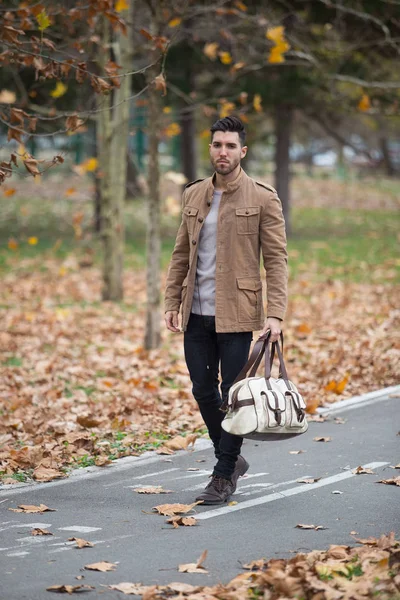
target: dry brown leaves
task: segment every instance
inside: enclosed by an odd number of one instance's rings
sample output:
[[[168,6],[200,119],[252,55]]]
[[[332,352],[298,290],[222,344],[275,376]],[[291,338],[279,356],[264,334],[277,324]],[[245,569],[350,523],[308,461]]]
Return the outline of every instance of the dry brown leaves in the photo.
[[[381,483],[391,485],[400,486],[400,476],[397,477],[378,481],[377,483]]]
[[[111,563],[107,561],[103,561],[95,563],[86,565],[83,567],[88,570],[92,570],[104,572],[113,571],[116,569],[117,565],[113,563]]]
[[[157,512],[158,514],[172,517],[176,515],[186,514],[192,510],[197,505],[202,503],[202,501],[198,501],[191,504],[181,504],[177,503],[173,504],[164,504],[153,507],[153,510]]]
[[[133,490],[135,492],[141,494],[165,494],[172,493],[172,490],[166,490],[161,487],[163,486],[146,486],[148,487],[137,488]]]
[[[184,360],[181,336],[174,336],[163,330],[163,343],[159,350],[147,352],[142,346],[145,317],[145,273],[129,271],[125,277],[125,306],[101,301],[101,271],[93,266],[81,270],[79,258],[71,256],[60,263],[51,258],[30,259],[23,263],[15,259],[18,270],[3,275],[0,294],[0,471],[4,480],[11,482],[13,474],[23,472],[42,482],[66,475],[61,469],[90,464],[107,465],[114,458],[136,454],[152,448],[166,454],[191,447],[203,423],[191,393],[191,386]],[[371,391],[371,380],[376,388],[396,385],[400,352],[397,336],[399,321],[396,286],[346,283],[340,281],[316,282],[305,272],[290,285],[290,297],[285,329],[287,343],[285,353],[289,374],[307,401],[311,413],[322,404],[326,405],[351,396]],[[311,420],[324,420],[319,414]]]
[[[197,520],[193,517],[192,517],[173,516],[175,517],[172,517],[166,521],[168,524],[172,524],[174,528],[178,529],[181,526],[193,526],[197,524]]]
[[[9,508],[8,510],[15,512],[22,513],[32,514],[35,513],[41,513],[49,511],[53,512],[57,510],[55,509],[50,508],[43,504],[38,505],[40,506],[32,505],[19,505],[18,508]]]
[[[81,548],[90,547],[94,547],[95,543],[94,545],[93,543],[88,541],[81,538],[72,537],[67,539],[69,540],[67,541],[72,541],[76,542],[76,548],[81,549]]]
[[[77,586],[69,585],[54,585],[46,588],[47,591],[59,593],[66,593],[70,594],[90,591],[95,589],[95,587],[89,585],[83,584],[85,585],[75,585]]]
[[[179,564],[178,568],[178,572],[189,573],[207,573],[208,571],[202,566],[207,556],[208,551],[205,549],[199,558],[196,563]]]

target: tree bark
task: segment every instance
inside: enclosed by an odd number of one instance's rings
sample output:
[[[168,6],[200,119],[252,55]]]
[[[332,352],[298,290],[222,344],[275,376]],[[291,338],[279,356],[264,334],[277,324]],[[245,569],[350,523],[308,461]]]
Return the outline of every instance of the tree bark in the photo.
[[[291,232],[290,190],[290,158],[289,154],[292,129],[293,114],[293,110],[290,106],[284,105],[277,105],[275,112],[275,134],[276,138],[275,159],[275,186],[282,203],[283,212],[285,219],[287,236],[289,236]]]
[[[188,182],[196,180],[196,130],[195,123],[194,112],[189,106],[189,109],[182,109],[180,121],[181,127],[181,150],[182,170]]]
[[[155,67],[148,70],[147,76],[149,84],[148,101],[148,185],[147,256],[147,305],[146,326],[144,346],[147,350],[157,348],[160,344],[160,253],[161,244],[160,239],[160,214],[161,210],[160,201],[159,178],[159,122],[161,110],[160,92],[156,89],[155,85],[151,83],[158,74],[159,69]]]
[[[381,136],[379,141],[381,149],[382,155],[382,160],[385,172],[389,177],[393,177],[396,173],[396,170],[394,166],[390,155],[388,142],[388,138],[385,136]]]
[[[120,87],[114,89],[113,94],[101,97],[99,107],[103,109],[98,115],[98,151],[99,155],[101,207],[101,234],[103,241],[104,256],[103,267],[103,283],[102,296],[103,300],[120,301],[123,297],[123,266],[124,234],[123,213],[126,190],[128,136],[129,114],[129,99],[131,88],[131,76],[127,75],[120,80]],[[115,34],[113,46],[116,62],[122,67],[121,72],[128,72],[132,65],[132,45],[129,33],[125,35],[119,32]],[[102,44],[100,46],[101,62],[103,67],[110,58],[110,27],[107,20],[103,18]],[[131,0],[129,11],[133,10],[133,1]],[[127,14],[128,24],[132,19]]]

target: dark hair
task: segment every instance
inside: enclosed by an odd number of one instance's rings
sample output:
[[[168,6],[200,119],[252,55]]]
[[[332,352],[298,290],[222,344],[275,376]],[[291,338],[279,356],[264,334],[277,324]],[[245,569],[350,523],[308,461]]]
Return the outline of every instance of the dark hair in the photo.
[[[242,122],[238,117],[234,116],[229,116],[218,120],[214,123],[210,129],[211,133],[211,142],[216,131],[228,132],[237,132],[240,140],[241,146],[245,146],[246,132],[244,126]]]

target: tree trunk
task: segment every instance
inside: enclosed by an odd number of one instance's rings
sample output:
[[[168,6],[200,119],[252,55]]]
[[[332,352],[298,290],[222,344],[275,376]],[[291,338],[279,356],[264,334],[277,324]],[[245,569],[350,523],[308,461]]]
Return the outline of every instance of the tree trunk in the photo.
[[[396,173],[396,171],[391,158],[389,150],[388,140],[386,136],[382,136],[379,140],[382,154],[383,164],[386,173],[389,177],[393,177]]]
[[[291,233],[290,193],[290,155],[289,157],[293,115],[293,110],[290,106],[282,105],[277,105],[275,112],[275,134],[276,138],[275,159],[275,186],[282,203],[283,211],[285,219],[287,236]]]
[[[148,70],[147,75],[149,84],[148,99],[148,201],[147,242],[147,304],[146,327],[144,345],[146,349],[154,349],[160,345],[160,250],[161,246],[160,237],[160,210],[159,169],[159,122],[161,110],[160,92],[156,89],[155,85],[151,83],[158,74],[159,68],[155,67]]]
[[[123,299],[123,262],[124,236],[123,213],[126,189],[127,160],[129,113],[129,103],[128,99],[131,89],[131,76],[128,75],[120,79],[121,85],[108,96],[101,96],[99,104],[103,110],[99,113],[98,128],[98,149],[99,157],[101,205],[101,230],[104,252],[102,299],[118,301]],[[132,45],[129,33],[125,36],[120,32],[115,34],[113,46],[116,62],[122,67],[121,72],[128,72],[132,65]],[[110,58],[110,27],[108,22],[104,17],[103,26],[102,43],[100,47],[101,62],[103,67]],[[133,10],[133,1],[131,1],[129,11]],[[130,23],[130,15],[124,15]]]
[[[180,120],[181,128],[181,150],[182,170],[188,182],[196,180],[196,131],[194,113],[190,106],[188,109],[182,108]]]

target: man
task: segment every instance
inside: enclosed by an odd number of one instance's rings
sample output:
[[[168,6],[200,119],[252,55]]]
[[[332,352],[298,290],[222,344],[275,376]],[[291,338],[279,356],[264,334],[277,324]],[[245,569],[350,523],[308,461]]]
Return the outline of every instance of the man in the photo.
[[[180,332],[178,314],[181,306],[185,357],[192,383],[192,390],[212,440],[217,460],[210,482],[196,500],[202,500],[204,504],[222,504],[235,492],[239,476],[247,472],[249,465],[240,454],[243,438],[226,433],[220,425],[224,415],[219,406],[228,398],[229,389],[248,358],[253,331],[271,332],[270,341],[279,339],[287,302],[287,259],[285,225],[280,201],[274,189],[247,176],[240,164],[247,151],[244,126],[238,118],[232,116],[218,120],[211,128],[210,160],[215,171],[212,177],[190,183],[185,188],[183,195],[183,214],[168,272],[165,296],[165,323],[170,332]],[[264,323],[260,267],[260,248],[266,272],[268,315]],[[219,366],[221,370],[221,396],[219,388]]]

